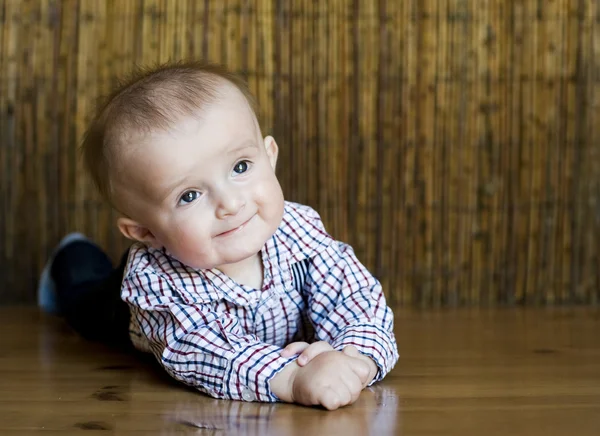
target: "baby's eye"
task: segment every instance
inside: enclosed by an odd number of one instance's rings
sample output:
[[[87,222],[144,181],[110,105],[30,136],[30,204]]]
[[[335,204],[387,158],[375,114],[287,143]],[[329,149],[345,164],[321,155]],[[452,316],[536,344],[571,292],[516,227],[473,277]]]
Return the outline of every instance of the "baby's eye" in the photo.
[[[245,160],[243,160],[239,162],[234,166],[234,172],[238,174],[241,174],[247,171],[249,167],[249,162]]]
[[[201,194],[199,191],[195,191],[189,190],[191,191],[186,191],[180,198],[179,204],[182,205],[190,204],[199,198]]]

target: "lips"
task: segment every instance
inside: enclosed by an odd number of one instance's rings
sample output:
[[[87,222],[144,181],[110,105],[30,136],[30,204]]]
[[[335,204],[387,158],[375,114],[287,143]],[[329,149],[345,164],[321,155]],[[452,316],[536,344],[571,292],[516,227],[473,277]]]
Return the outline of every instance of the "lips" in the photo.
[[[238,226],[230,230],[221,233],[216,235],[218,237],[228,236],[233,234],[241,230],[251,221],[254,216],[254,215]]]

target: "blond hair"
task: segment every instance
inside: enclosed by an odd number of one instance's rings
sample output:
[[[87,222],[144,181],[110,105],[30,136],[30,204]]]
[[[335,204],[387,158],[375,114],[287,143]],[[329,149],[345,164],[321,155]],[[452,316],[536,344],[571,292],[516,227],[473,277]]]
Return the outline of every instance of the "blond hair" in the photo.
[[[86,131],[81,147],[85,167],[103,198],[116,208],[111,185],[111,163],[120,149],[125,146],[128,135],[148,133],[157,130],[167,130],[183,117],[193,115],[200,109],[218,98],[217,89],[226,81],[235,86],[244,95],[256,116],[257,105],[245,81],[222,66],[193,61],[162,64],[153,68],[136,70],[107,97]]]

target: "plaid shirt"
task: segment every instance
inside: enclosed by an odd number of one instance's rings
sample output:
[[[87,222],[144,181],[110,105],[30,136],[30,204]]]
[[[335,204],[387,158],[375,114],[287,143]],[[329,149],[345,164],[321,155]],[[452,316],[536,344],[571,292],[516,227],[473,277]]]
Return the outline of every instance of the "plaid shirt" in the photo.
[[[279,400],[270,389],[270,380],[296,357],[284,358],[279,355],[283,347],[294,341],[326,341],[339,351],[350,344],[375,361],[379,371],[372,383],[381,380],[395,365],[398,355],[393,329],[393,315],[385,300],[380,284],[357,259],[351,247],[333,239],[326,232],[318,213],[306,206],[286,201],[283,219],[276,232],[265,244],[261,252],[264,269],[263,289],[256,289],[239,284],[216,269],[197,270],[180,263],[165,252],[137,244],[131,248],[122,286],[122,298],[129,304],[131,312],[130,335],[137,349],[153,353],[170,376],[216,398],[270,402]]]

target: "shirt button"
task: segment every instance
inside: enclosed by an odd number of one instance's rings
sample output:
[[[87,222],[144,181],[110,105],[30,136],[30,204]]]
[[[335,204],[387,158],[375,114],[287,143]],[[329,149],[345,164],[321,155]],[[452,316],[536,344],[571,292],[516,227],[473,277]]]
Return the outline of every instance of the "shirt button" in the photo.
[[[244,387],[242,391],[242,398],[244,401],[251,402],[255,401],[256,399],[255,395],[253,391],[246,387]]]

